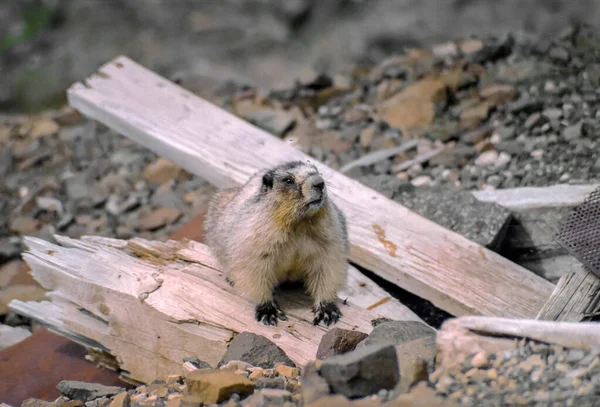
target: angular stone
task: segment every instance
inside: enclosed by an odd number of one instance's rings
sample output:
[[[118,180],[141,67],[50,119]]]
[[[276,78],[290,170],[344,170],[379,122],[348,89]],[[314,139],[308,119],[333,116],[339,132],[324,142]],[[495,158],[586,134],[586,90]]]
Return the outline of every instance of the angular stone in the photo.
[[[468,191],[463,191],[447,186],[425,186],[417,188],[407,186],[395,194],[393,199],[402,205],[436,223],[456,232],[481,245],[495,250],[499,248],[506,234],[506,230],[511,217],[511,212],[501,206],[491,203],[485,203],[478,200]]]
[[[582,127],[583,122],[577,122],[579,123],[566,127],[563,131],[563,137],[568,141],[574,140],[580,138],[582,135],[582,131],[583,125]]]
[[[329,394],[330,390],[329,386],[326,380],[319,375],[319,367],[316,362],[309,362],[303,370],[301,378],[302,385],[300,389],[300,394],[305,405],[313,402]]]
[[[505,84],[494,84],[481,89],[479,93],[481,97],[485,99],[494,105],[502,105],[513,100],[516,95],[516,90],[514,86]]]
[[[286,355],[284,351],[271,341],[263,336],[248,332],[241,332],[232,340],[217,367],[219,367],[228,362],[234,360],[238,360],[246,362],[253,366],[260,367],[264,369],[273,368],[276,363],[280,362],[285,365],[289,366],[296,367],[293,361]]]
[[[186,382],[187,386],[184,398],[184,403],[199,403],[210,404],[219,403],[230,398],[235,393],[243,397],[245,397],[254,391],[255,385],[253,382],[241,376],[231,372],[221,371],[194,371],[186,375]]]
[[[284,365],[278,365],[275,367],[275,371],[281,375],[286,377],[289,378],[295,378],[299,376],[299,369],[296,367],[292,367]]]
[[[278,389],[262,389],[257,391],[250,397],[243,402],[250,407],[277,406],[283,406],[287,402],[292,400],[292,393],[286,390]]]
[[[246,114],[245,119],[251,123],[278,137],[284,136],[294,125],[296,121],[292,115],[284,111],[266,109],[262,109]]]
[[[521,112],[529,114],[539,111],[543,108],[543,102],[538,100],[534,100],[534,99],[524,96],[513,102],[508,105],[508,110],[512,113],[521,113]]]
[[[147,215],[140,218],[138,222],[138,228],[143,231],[153,231],[161,228],[169,224],[176,222],[183,214],[179,210],[171,208],[157,208]]]
[[[331,396],[322,397],[314,401],[309,404],[305,404],[306,407],[349,407],[355,404],[342,395],[333,395]]]
[[[57,388],[61,394],[71,399],[77,399],[86,402],[105,397],[111,397],[116,395],[125,391],[124,388],[113,386],[105,386],[100,384],[77,381],[64,380],[58,383]]]
[[[262,377],[256,381],[256,389],[285,389],[286,385],[286,382],[284,378],[280,376],[272,378],[270,377]]]
[[[51,135],[58,133],[59,128],[58,124],[54,120],[48,119],[40,119],[35,122],[30,133],[30,137],[34,139]]]
[[[156,183],[162,184],[173,179],[177,178],[183,170],[173,162],[163,157],[159,157],[156,161],[150,164],[143,170],[142,175],[145,180]]]
[[[539,113],[534,113],[530,115],[527,119],[524,124],[527,129],[531,129],[531,128],[540,126],[545,123],[547,122],[547,118],[545,116],[538,112]]]
[[[431,125],[435,116],[435,105],[445,100],[447,96],[446,85],[443,80],[435,78],[425,78],[409,86],[401,92],[381,103],[377,107],[378,114],[391,126],[402,129],[403,134],[408,136],[420,134]]]
[[[30,398],[25,400],[21,403],[21,407],[54,407],[54,403],[34,398]]]
[[[23,235],[33,234],[38,231],[40,225],[40,221],[34,218],[25,216],[18,216],[10,219],[9,224],[9,229],[13,232]]]
[[[435,337],[436,331],[432,328],[421,322],[415,321],[389,321],[381,324],[375,327],[371,333],[360,345],[359,347],[377,344],[379,345],[386,344],[390,344],[397,345],[406,342],[425,337]]]
[[[358,343],[365,339],[368,335],[362,332],[343,329],[335,327],[329,330],[322,338],[317,351],[316,358],[319,359],[324,359],[331,356],[349,352],[355,349]]]
[[[129,403],[130,397],[128,392],[124,391],[124,392],[120,393],[115,396],[111,402],[109,407],[128,407]]]
[[[340,393],[349,398],[362,397],[376,393],[382,389],[388,390],[394,388],[400,379],[400,375],[395,347],[391,345],[369,345],[345,354],[333,356],[324,360],[320,370],[320,375],[324,378],[335,393]]]

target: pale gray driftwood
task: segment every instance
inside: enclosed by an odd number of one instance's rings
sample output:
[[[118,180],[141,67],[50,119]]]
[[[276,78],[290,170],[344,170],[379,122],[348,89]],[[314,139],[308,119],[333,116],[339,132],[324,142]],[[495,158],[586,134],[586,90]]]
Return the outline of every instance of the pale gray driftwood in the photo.
[[[10,306],[16,311],[32,316],[56,331],[100,352],[109,352],[131,379],[146,383],[180,373],[184,357],[196,356],[214,366],[218,363],[232,338],[239,332],[249,331],[265,336],[282,348],[293,361],[302,366],[315,357],[319,342],[329,328],[313,325],[310,299],[305,295],[288,293],[277,298],[290,320],[279,322],[278,327],[267,327],[255,321],[253,305],[241,297],[225,280],[217,262],[206,247],[198,243],[169,241],[165,243],[134,238],[128,241],[96,237],[83,237],[80,241],[55,235],[60,246],[31,236],[24,240],[28,248],[24,255],[34,277],[48,291],[52,302],[33,303],[11,302]],[[382,316],[375,311],[368,311],[349,303],[340,307],[344,316],[335,326],[370,333],[372,329],[371,320]]]
[[[68,92],[69,104],[84,114],[99,121],[221,188],[244,183],[256,170],[290,160],[312,160],[329,183],[332,197],[347,216],[351,250],[350,259],[384,278],[430,301],[453,315],[478,314],[524,317],[535,317],[553,290],[552,284],[497,254],[412,212],[382,195],[320,163],[264,131],[183,89],[125,57],[119,57],[100,68],[99,73],[71,87]]]

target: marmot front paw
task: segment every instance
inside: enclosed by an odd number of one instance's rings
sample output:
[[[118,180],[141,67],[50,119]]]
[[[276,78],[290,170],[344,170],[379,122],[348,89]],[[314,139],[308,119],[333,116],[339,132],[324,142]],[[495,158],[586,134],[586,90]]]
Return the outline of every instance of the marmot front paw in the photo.
[[[315,317],[313,321],[313,325],[317,325],[322,321],[327,326],[337,322],[342,315],[342,314],[337,305],[333,302],[321,302],[318,307],[313,308],[313,313],[315,313]]]
[[[265,325],[270,326],[277,326],[277,320],[287,321],[286,315],[281,311],[275,301],[270,301],[256,306],[255,311],[255,317],[257,321]]]

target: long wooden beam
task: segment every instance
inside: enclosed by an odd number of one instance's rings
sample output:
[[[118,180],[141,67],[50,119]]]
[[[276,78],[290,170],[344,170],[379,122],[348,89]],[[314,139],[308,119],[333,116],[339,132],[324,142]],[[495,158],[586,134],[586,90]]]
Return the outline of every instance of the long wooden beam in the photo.
[[[199,175],[218,187],[226,187],[243,183],[256,170],[288,160],[312,160],[323,173],[335,200],[348,218],[351,247],[351,260],[403,288],[429,300],[437,306],[454,315],[479,314],[500,316],[535,317],[552,292],[552,284],[489,250],[414,213],[365,186],[337,172],[253,125],[202,99],[125,57],[121,56],[107,63],[83,83],[76,83],[68,91],[69,104],[79,111],[180,165],[189,172]]]

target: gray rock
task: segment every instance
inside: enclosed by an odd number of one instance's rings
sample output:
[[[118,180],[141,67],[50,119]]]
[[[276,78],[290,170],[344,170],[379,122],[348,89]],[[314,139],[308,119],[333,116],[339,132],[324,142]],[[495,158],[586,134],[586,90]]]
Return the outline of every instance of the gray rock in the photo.
[[[256,389],[285,389],[285,379],[280,376],[272,378],[266,377],[259,378],[256,383]]]
[[[502,141],[496,144],[495,147],[496,151],[505,152],[512,155],[517,155],[523,152],[524,146],[521,142],[514,140],[509,140],[505,141]]]
[[[548,120],[545,116],[538,112],[539,113],[534,113],[528,117],[524,124],[526,128],[530,129],[534,127],[537,127],[543,124]]]
[[[90,401],[103,397],[111,397],[125,391],[124,388],[113,386],[105,386],[100,384],[77,381],[64,380],[58,383],[57,388],[61,394],[73,400],[82,400],[84,403]]]
[[[0,177],[4,177],[6,175],[12,170],[13,164],[13,157],[12,153],[10,149],[6,149],[2,151],[0,151]]]
[[[189,363],[191,364],[198,369],[203,369],[207,368],[210,369],[212,368],[208,362],[203,361],[196,357],[187,357],[189,358],[184,358],[183,362],[185,363]]]
[[[281,111],[276,111],[269,109],[257,110],[246,115],[245,119],[251,123],[279,137],[281,137],[294,126],[295,120],[292,116],[285,112]]]
[[[460,234],[477,243],[493,250],[498,250],[505,236],[507,227],[511,217],[510,211],[498,205],[479,201],[468,191],[460,190],[447,186],[424,186],[417,188],[407,186],[394,195],[394,200],[424,217]]]
[[[359,331],[353,331],[334,327],[327,332],[322,338],[319,345],[316,356],[317,359],[324,359],[328,357],[349,352],[355,349],[359,342],[363,341],[368,335]]]
[[[302,371],[301,381],[302,385],[300,389],[300,394],[305,405],[308,405],[320,398],[326,396],[330,393],[330,389],[326,380],[319,375],[319,371],[314,362],[309,362]]]
[[[548,108],[544,110],[542,114],[550,120],[557,120],[561,118],[563,114],[562,110],[558,108]]]
[[[233,339],[222,358],[217,367],[219,367],[232,360],[239,360],[264,369],[269,368],[273,368],[276,363],[281,362],[287,366],[296,367],[293,361],[286,355],[284,351],[271,341],[263,336],[248,332],[241,332]]]
[[[282,406],[286,402],[291,401],[292,393],[286,390],[278,389],[266,388],[257,391],[250,397],[244,401],[244,405],[248,405],[250,407],[277,406]]]
[[[503,140],[508,140],[512,139],[516,137],[516,132],[514,127],[510,126],[499,126],[494,132],[494,133],[499,135],[502,141]]]
[[[21,252],[20,243],[16,242],[12,242],[7,239],[2,239],[0,242],[0,265],[14,259],[18,258]]]
[[[434,329],[421,322],[415,321],[391,321],[376,326],[368,337],[360,345],[359,347],[373,345],[391,344],[396,345],[416,339],[424,337],[434,337],[436,333]]]
[[[57,222],[55,225],[57,230],[62,231],[69,227],[74,221],[74,216],[70,213],[65,213]]]
[[[88,198],[94,195],[94,189],[91,185],[85,174],[78,174],[72,177],[71,177],[64,181],[66,192],[70,200],[77,200],[81,199]]]
[[[526,96],[524,96],[513,102],[508,105],[508,110],[512,113],[516,114],[517,113],[525,113],[530,114],[539,111],[543,108],[543,101],[536,100]]]
[[[557,62],[568,62],[570,58],[569,52],[565,49],[565,48],[556,46],[551,48],[548,54],[550,58],[556,61]]]
[[[581,137],[582,135],[582,122],[577,122],[579,123],[566,127],[563,131],[563,136],[565,140],[569,141],[577,139]]]
[[[349,398],[364,397],[376,393],[382,389],[390,390],[394,388],[400,379],[400,374],[395,347],[391,345],[369,345],[342,355],[333,356],[325,360],[320,369],[320,374],[328,383],[334,393],[339,393]]]
[[[178,195],[170,188],[164,187],[166,186],[162,186],[151,196],[150,202],[153,206],[158,207],[163,207],[176,209],[182,211],[186,211],[186,205]]]

